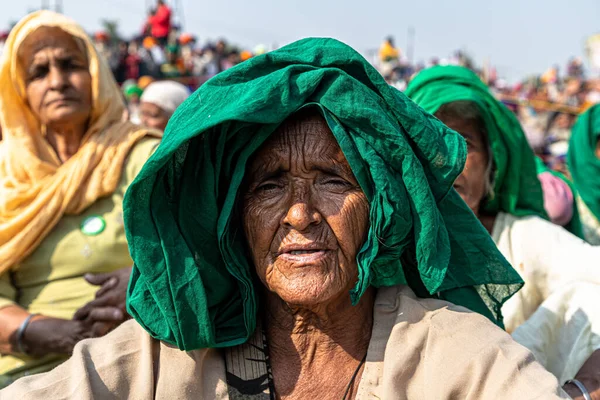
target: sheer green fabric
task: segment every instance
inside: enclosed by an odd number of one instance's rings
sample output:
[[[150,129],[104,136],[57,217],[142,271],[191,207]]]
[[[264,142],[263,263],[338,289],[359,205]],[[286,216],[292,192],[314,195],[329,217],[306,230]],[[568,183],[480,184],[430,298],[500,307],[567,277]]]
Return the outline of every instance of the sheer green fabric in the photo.
[[[486,126],[496,170],[494,182],[494,193],[484,206],[484,211],[490,213],[502,211],[518,216],[535,215],[548,219],[544,208],[542,188],[537,176],[535,156],[528,143],[519,122],[511,112],[491,94],[487,86],[469,69],[456,66],[438,66],[421,71],[409,84],[405,93],[428,112],[433,114],[444,104],[456,101],[472,101],[479,107]]]
[[[152,336],[185,350],[207,347],[226,347],[243,343],[254,332],[258,311],[258,290],[238,214],[238,193],[249,158],[286,118],[305,106],[317,107],[328,123],[370,203],[370,226],[367,240],[357,256],[359,279],[349,295],[355,304],[368,287],[408,284],[421,296],[438,296],[483,314],[502,326],[500,307],[523,283],[494,245],[490,237],[451,186],[466,162],[466,148],[464,140],[391,87],[363,57],[346,45],[332,39],[305,39],[245,62],[209,80],[178,108],[168,126],[162,143],[130,187],[124,200],[125,226],[134,265],[128,292],[128,311]]]
[[[595,217],[600,221],[600,160],[595,153],[597,143],[600,137],[600,105],[595,105],[579,116],[572,130],[572,135],[569,144],[569,150],[567,156],[568,167],[571,173],[575,187],[585,204]]]

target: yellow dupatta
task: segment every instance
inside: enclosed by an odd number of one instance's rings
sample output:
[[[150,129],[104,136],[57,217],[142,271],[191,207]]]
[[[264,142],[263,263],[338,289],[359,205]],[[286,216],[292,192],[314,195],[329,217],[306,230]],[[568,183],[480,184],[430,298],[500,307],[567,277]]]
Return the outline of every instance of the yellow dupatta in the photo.
[[[32,253],[65,214],[78,215],[97,200],[114,192],[120,179],[125,160],[136,142],[147,135],[160,136],[159,132],[145,129],[128,122],[121,122],[124,106],[119,89],[106,62],[100,58],[90,39],[79,25],[69,18],[49,11],[39,11],[28,15],[15,26],[7,39],[0,63],[0,122],[3,133],[3,140],[0,145],[0,274],[16,267],[19,262]],[[20,65],[17,55],[20,46],[28,35],[41,27],[58,27],[85,43],[92,82],[92,109],[89,125],[77,153],[64,163],[60,162],[56,154],[43,136],[41,124],[28,107],[25,92],[24,67]]]

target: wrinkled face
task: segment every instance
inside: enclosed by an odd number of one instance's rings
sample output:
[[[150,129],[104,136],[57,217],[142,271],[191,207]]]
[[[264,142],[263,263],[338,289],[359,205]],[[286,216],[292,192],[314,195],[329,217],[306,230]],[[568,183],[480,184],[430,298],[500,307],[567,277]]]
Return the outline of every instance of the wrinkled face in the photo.
[[[276,294],[288,304],[306,306],[326,304],[347,295],[357,281],[358,272],[356,257],[366,239],[368,230],[368,202],[339,146],[324,120],[320,117],[308,117],[284,123],[261,148],[250,163],[245,185],[243,212],[243,222],[248,244],[258,276],[269,291]]]
[[[19,49],[19,60],[25,69],[26,91],[27,101],[31,110],[43,125],[82,124],[86,123],[90,116],[92,108],[92,99],[91,76],[89,72],[87,57],[84,50],[80,48],[73,37],[59,28],[52,28],[44,27],[37,30],[27,37]]]
[[[480,204],[487,194],[490,179],[488,167],[489,159],[488,151],[483,134],[474,124],[467,121],[454,118],[450,120],[442,120],[447,126],[459,133],[465,138],[468,148],[468,155],[464,170],[454,183],[454,187],[471,210],[477,215],[479,215]]]
[[[140,117],[142,125],[146,126],[150,128],[158,129],[164,131],[169,120],[170,115],[160,107],[152,103],[146,102],[141,102],[140,107]]]

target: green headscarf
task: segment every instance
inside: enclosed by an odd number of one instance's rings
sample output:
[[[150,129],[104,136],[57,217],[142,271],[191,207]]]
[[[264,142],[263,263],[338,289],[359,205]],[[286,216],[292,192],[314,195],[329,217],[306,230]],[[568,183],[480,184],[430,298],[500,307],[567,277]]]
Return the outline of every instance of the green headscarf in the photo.
[[[573,194],[574,201],[572,206],[573,212],[571,219],[564,227],[567,230],[576,236],[584,240],[585,238],[583,231],[583,227],[579,215],[577,203],[575,200],[577,196],[577,191],[572,181],[571,181],[563,174],[561,172],[550,169],[538,156],[536,159],[537,175],[547,172],[560,179],[567,185]]]
[[[542,188],[537,176],[535,157],[516,117],[501,103],[493,97],[488,88],[475,73],[464,67],[452,66],[438,66],[421,71],[409,84],[405,93],[428,112],[434,114],[442,105],[456,101],[471,101],[476,103],[481,112],[486,127],[496,169],[494,184],[494,195],[484,204],[484,211],[490,213],[501,211],[517,216],[536,215],[548,219],[544,209]]]
[[[131,84],[126,87],[123,91],[126,98],[128,101],[133,95],[137,95],[138,99],[142,95],[143,91],[140,87],[135,84]]]
[[[500,305],[523,285],[519,276],[502,257],[489,236],[451,186],[466,161],[465,141],[386,83],[376,70],[355,50],[333,39],[306,39],[249,60],[209,80],[178,108],[168,124],[162,143],[131,185],[124,199],[125,226],[130,250],[135,263],[128,292],[128,312],[154,337],[187,350],[208,347],[227,347],[245,342],[255,329],[258,312],[258,290],[236,206],[248,159],[284,120],[305,106],[316,107],[325,118],[370,203],[370,226],[367,240],[357,256],[359,279],[350,295],[354,305],[369,286],[409,285],[421,296],[435,295],[483,314],[502,326]]]
[[[600,105],[595,105],[579,116],[572,130],[567,157],[567,164],[572,176],[574,184],[578,192],[585,204],[597,219],[600,220],[600,161],[595,153],[597,143],[600,136]]]

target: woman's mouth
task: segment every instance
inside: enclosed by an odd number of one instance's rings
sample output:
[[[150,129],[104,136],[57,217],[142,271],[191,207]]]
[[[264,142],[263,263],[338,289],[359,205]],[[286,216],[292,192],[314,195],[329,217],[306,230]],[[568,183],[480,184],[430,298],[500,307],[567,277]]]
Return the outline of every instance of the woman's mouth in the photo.
[[[311,254],[323,251],[321,250],[294,250],[296,251],[291,251],[288,253],[286,254],[295,255],[300,255]]]
[[[287,262],[295,264],[297,266],[302,266],[315,263],[322,260],[328,256],[329,250],[296,250],[280,254],[278,258]]]
[[[327,256],[330,251],[325,245],[317,243],[307,244],[299,245],[293,244],[285,246],[279,251],[277,257],[280,259],[297,264],[306,264],[313,263],[322,259]]]
[[[63,97],[55,99],[54,99],[46,103],[48,104],[45,105],[58,105],[75,102],[77,101],[77,99],[70,97]]]

